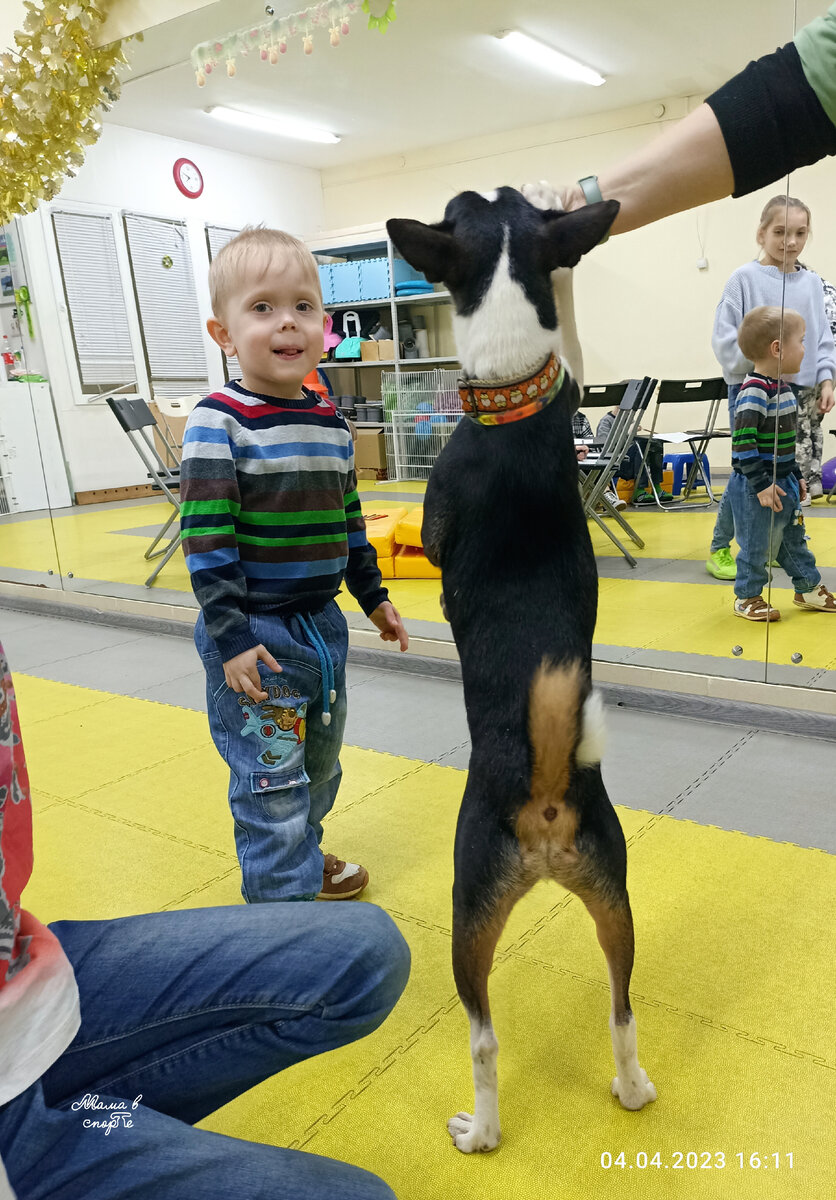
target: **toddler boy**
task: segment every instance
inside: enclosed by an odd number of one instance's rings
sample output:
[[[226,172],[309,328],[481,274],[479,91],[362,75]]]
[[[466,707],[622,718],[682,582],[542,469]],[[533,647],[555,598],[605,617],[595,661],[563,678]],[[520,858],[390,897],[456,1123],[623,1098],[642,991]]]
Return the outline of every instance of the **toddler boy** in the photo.
[[[733,509],[735,534],[741,549],[737,557],[734,614],[751,621],[774,621],[780,619],[780,611],[768,605],[761,594],[768,581],[767,566],[774,558],[791,578],[795,589],[794,604],[801,608],[836,614],[836,600],[824,584],[807,543],[801,506],[807,487],[795,460],[797,400],[786,378],[799,372],[804,355],[805,321],[795,310],[784,310],[774,306],[759,306],[747,312],[737,332],[740,349],[755,367],[744,381],[735,399],[732,450],[733,473],[729,483],[729,496]]]
[[[407,648],[407,633],[382,584],[374,549],[369,545],[357,493],[352,437],[345,419],[332,402],[304,388],[303,380],[322,358],[325,319],[316,262],[302,242],[281,231],[250,227],[231,240],[212,261],[209,277],[213,316],[207,323],[209,333],[228,356],[237,356],[243,377],[208,396],[193,410],[185,431],[181,477],[181,530],[186,561],[201,610],[194,638],[206,670],[208,715],[213,741],[230,768],[229,795],[245,900],[346,899],[358,895],[369,881],[365,868],[321,853],[322,821],[334,803],[341,776],[339,757],[346,713],[345,671],[348,637],[346,621],[334,599],[343,581],[385,639]]]

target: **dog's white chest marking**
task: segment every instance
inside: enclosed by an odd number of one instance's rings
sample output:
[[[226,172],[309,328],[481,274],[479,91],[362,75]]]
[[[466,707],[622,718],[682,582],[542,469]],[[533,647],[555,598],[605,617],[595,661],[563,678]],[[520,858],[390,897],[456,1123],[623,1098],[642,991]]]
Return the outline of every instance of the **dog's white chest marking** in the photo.
[[[520,283],[511,278],[507,227],[502,250],[489,287],[477,311],[469,316],[453,315],[453,321],[456,343],[465,375],[478,379],[504,379],[522,377],[534,370],[553,352],[559,355],[559,335],[557,329],[544,329],[532,304]]]

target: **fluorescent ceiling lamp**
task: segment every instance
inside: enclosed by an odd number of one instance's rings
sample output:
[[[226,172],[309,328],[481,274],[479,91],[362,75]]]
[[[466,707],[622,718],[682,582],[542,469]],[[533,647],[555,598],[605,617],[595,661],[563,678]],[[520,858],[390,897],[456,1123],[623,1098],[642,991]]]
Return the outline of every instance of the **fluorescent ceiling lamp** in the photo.
[[[295,119],[282,116],[271,116],[220,106],[213,106],[204,110],[207,114],[220,121],[275,136],[320,143],[333,144],[339,143],[341,138],[337,135]]]
[[[606,82],[605,78],[596,71],[546,44],[517,30],[499,31],[495,36],[530,63],[543,67],[565,78],[598,87]]]

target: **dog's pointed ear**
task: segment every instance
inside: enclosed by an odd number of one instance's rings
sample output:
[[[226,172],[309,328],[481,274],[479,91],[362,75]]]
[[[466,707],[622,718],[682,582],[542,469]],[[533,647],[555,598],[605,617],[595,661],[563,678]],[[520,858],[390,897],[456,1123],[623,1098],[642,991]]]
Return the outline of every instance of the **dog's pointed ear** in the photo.
[[[409,264],[423,273],[429,282],[449,281],[456,275],[457,248],[448,223],[444,222],[432,225],[411,219],[389,219],[386,224],[389,235],[396,248]]]
[[[619,201],[607,200],[588,205],[580,209],[568,212],[553,209],[543,213],[543,223],[541,231],[541,242],[544,258],[550,271],[561,267],[575,267],[583,255],[598,245],[611,226],[620,208]]]

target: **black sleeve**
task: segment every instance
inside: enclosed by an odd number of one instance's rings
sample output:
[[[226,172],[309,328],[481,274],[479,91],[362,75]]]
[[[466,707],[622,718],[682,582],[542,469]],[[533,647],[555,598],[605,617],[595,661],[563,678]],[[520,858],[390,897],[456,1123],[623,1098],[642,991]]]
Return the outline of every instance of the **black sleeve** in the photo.
[[[734,197],[743,196],[783,177],[796,168],[814,163],[826,156],[836,154],[836,130],[806,78],[797,49],[791,42],[775,52],[754,61],[705,100],[717,118],[729,155],[735,182]]]

